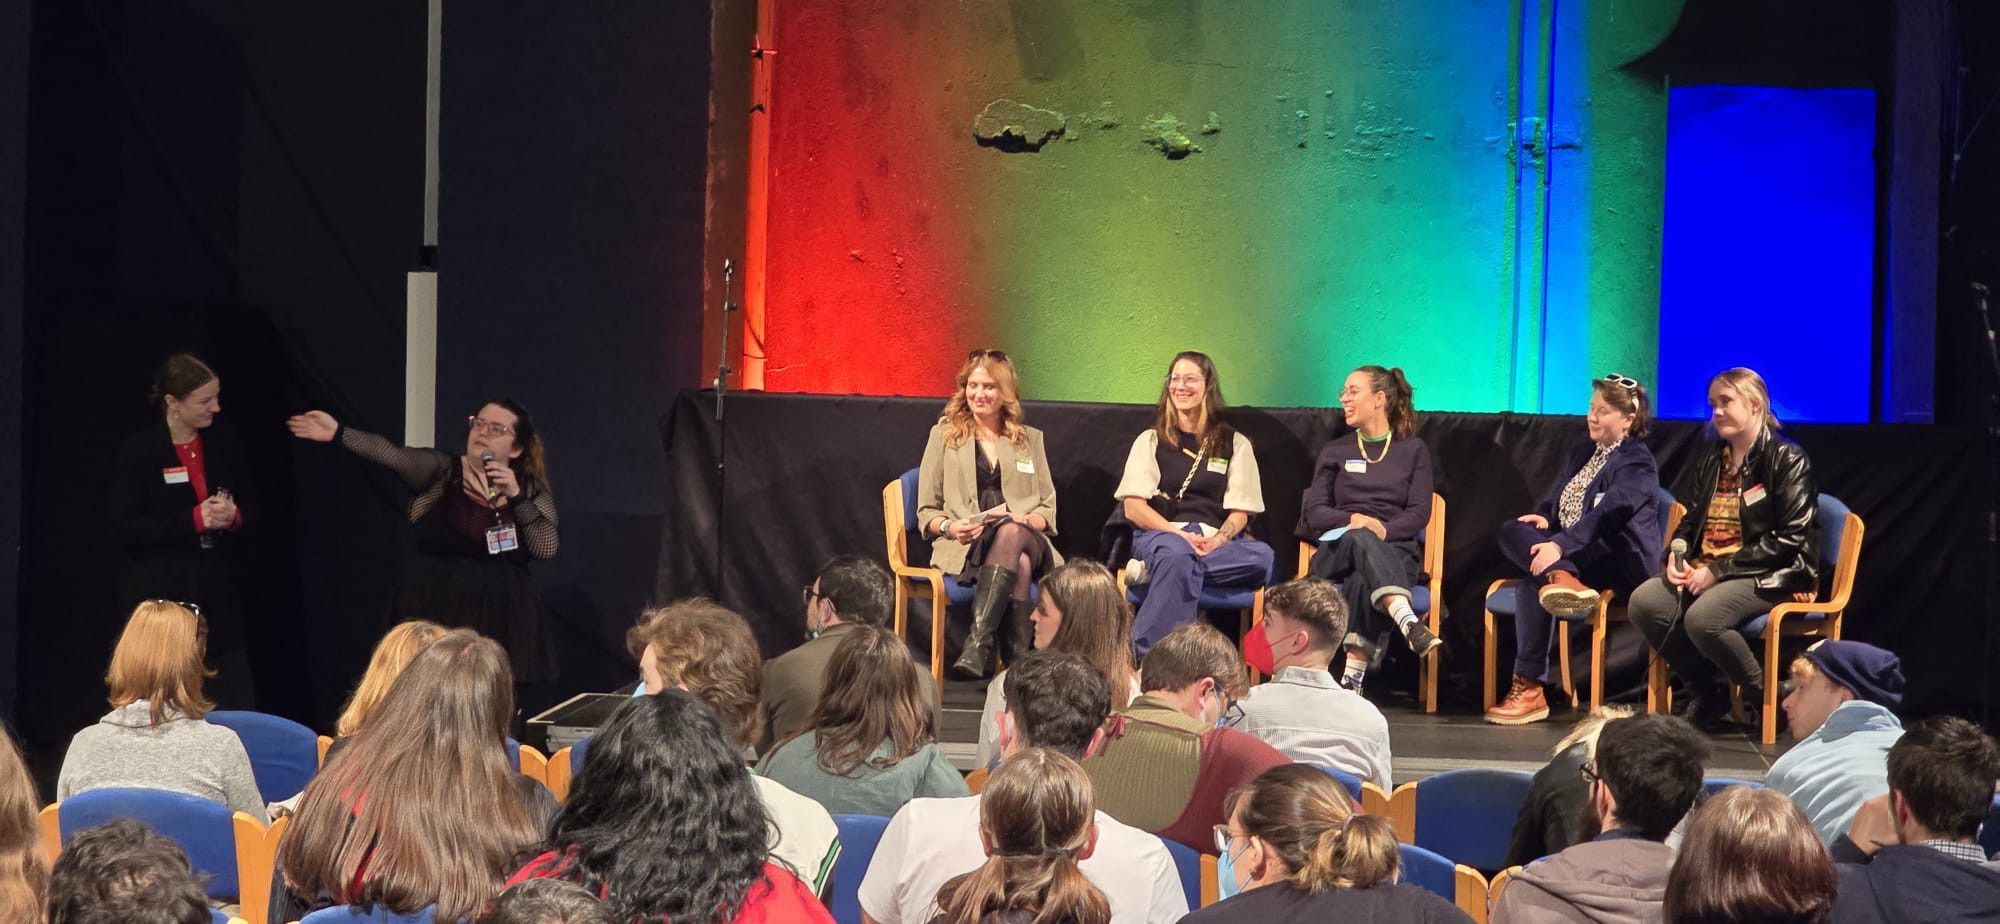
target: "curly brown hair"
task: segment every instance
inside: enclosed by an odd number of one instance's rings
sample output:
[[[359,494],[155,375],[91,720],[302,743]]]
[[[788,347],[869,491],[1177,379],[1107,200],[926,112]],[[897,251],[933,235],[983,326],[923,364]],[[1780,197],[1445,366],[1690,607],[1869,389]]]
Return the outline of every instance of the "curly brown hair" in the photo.
[[[733,740],[746,746],[758,738],[763,720],[759,706],[762,661],[759,647],[746,621],[738,614],[710,598],[691,598],[648,610],[629,637],[642,651],[651,648],[658,672],[666,682],[681,686],[701,699],[720,717]]]

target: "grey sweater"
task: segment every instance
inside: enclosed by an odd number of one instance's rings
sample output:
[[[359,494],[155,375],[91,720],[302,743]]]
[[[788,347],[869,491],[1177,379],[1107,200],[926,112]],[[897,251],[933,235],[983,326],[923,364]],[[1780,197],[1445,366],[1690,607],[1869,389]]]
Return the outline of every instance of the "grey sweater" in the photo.
[[[245,749],[233,730],[168,709],[161,725],[150,725],[150,703],[142,699],[109,713],[73,738],[58,778],[57,801],[78,793],[104,788],[146,788],[184,793],[212,800],[268,823],[269,819]]]

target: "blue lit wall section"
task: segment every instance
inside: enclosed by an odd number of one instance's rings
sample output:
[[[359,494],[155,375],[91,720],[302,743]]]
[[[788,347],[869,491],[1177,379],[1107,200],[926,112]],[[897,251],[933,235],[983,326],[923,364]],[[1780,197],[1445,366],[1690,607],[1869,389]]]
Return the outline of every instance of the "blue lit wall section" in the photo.
[[[1872,90],[1797,89],[1747,86],[1690,86],[1670,90],[1660,311],[1658,406],[1662,417],[1706,417],[1706,381],[1720,369],[1745,365],[1762,373],[1773,390],[1773,409],[1783,421],[1866,422],[1870,414],[1875,196],[1875,102]]]

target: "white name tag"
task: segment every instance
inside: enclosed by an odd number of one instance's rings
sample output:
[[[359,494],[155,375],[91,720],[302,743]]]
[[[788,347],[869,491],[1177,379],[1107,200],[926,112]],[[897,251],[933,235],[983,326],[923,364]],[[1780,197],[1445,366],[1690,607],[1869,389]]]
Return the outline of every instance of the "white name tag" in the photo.
[[[1759,484],[1751,487],[1743,492],[1742,499],[1745,506],[1753,505],[1765,500],[1767,493],[1763,485]]]
[[[1031,475],[1035,474],[1035,467],[1032,459],[1020,458],[1016,458],[1015,463],[1018,472],[1022,474]]]
[[[1226,474],[1228,470],[1229,460],[1220,458],[1209,458],[1206,463],[1206,467],[1209,472],[1219,474]]]
[[[1348,473],[1355,473],[1357,474],[1366,473],[1368,466],[1367,461],[1362,459],[1349,459],[1344,461],[1344,471]]]
[[[485,534],[489,554],[499,554],[515,550],[519,546],[516,526],[511,525],[490,527]]]
[[[172,467],[162,469],[163,483],[168,484],[187,484],[191,481],[186,467]]]

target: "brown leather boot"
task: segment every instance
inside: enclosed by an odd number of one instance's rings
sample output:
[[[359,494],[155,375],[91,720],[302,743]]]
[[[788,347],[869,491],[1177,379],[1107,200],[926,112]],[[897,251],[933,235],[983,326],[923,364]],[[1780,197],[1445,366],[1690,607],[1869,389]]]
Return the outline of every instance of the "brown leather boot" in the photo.
[[[1546,574],[1547,582],[1539,591],[1538,596],[1541,607],[1550,614],[1560,617],[1572,618],[1589,613],[1595,608],[1600,595],[1597,590],[1586,587],[1571,573],[1564,571],[1551,571]]]
[[[1524,725],[1546,720],[1550,712],[1542,684],[1516,675],[1505,699],[1486,710],[1484,718],[1487,722],[1502,725]]]

